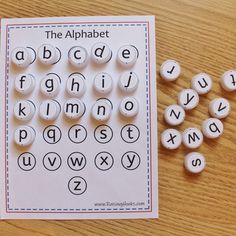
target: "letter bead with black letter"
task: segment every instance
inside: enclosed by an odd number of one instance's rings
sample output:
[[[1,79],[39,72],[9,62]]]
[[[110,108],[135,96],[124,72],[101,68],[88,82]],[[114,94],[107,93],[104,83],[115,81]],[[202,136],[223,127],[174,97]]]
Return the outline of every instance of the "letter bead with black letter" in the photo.
[[[23,121],[27,121],[31,120],[35,113],[36,108],[33,102],[29,100],[19,100],[14,106],[14,115],[16,119]]]
[[[203,171],[206,165],[205,157],[200,153],[196,152],[192,152],[188,154],[187,154],[184,159],[184,163],[185,169],[191,173],[195,174],[199,173]]]
[[[33,75],[29,74],[19,74],[15,79],[15,85],[14,83],[15,89],[19,94],[26,95],[30,94],[34,89],[35,87],[35,79]]]
[[[129,93],[133,92],[137,89],[139,81],[137,74],[131,71],[127,71],[123,73],[122,73],[119,79],[118,85],[121,90],[121,91]]]
[[[64,113],[67,118],[72,119],[77,119],[84,115],[85,111],[85,104],[81,101],[78,99],[74,98],[66,101],[64,105]]]
[[[28,146],[34,142],[36,134],[35,130],[30,126],[26,126],[26,125],[24,126],[20,126],[15,130],[14,135],[14,140],[17,145],[20,146],[25,147],[23,146]]]
[[[170,59],[163,62],[160,68],[160,74],[163,80],[164,79],[166,81],[174,81],[180,76],[181,70],[180,64],[176,61],[174,60],[170,60]]]
[[[230,114],[231,108],[230,104],[228,100],[224,98],[216,98],[210,102],[209,107],[209,112],[211,116],[220,119],[225,118]]]
[[[51,74],[48,74],[41,80],[40,85],[40,90],[43,95],[50,97],[54,97],[58,94],[60,90],[60,86],[61,82],[59,76],[55,75],[57,74],[49,73]]]
[[[197,92],[195,90],[191,89],[183,89],[178,95],[178,104],[184,108],[182,109],[189,110],[190,110],[194,108],[198,105],[199,101],[199,96]]]
[[[139,108],[139,104],[137,100],[133,97],[126,97],[120,102],[119,109],[120,113],[122,116],[130,118],[135,116],[138,114]]]
[[[75,46],[71,48],[68,53],[68,57],[70,64],[77,68],[82,68],[86,66],[88,61],[88,54],[87,50],[83,47],[79,46]]]
[[[176,104],[174,104],[167,107],[164,112],[164,118],[167,124],[174,126],[180,125],[184,121],[185,117],[185,113],[184,109],[180,106]]]
[[[234,70],[231,70],[227,71],[222,75],[220,79],[220,83],[222,87],[224,90],[229,92],[234,91],[236,90],[236,71]]]
[[[113,87],[113,81],[111,75],[107,74],[109,73],[101,72],[96,75],[93,82],[93,86],[96,92],[100,94],[106,94],[110,93]]]
[[[97,43],[92,47],[91,56],[92,58],[95,63],[100,64],[104,64],[111,60],[112,54],[112,52],[110,48],[107,44],[103,43]]]
[[[217,138],[221,135],[222,135],[224,127],[223,128],[223,124],[219,119],[215,118],[210,118],[205,120],[204,120],[202,124],[202,131],[205,137],[210,138],[212,139]]]
[[[86,88],[85,77],[80,73],[72,73],[68,78],[66,84],[66,89],[67,93],[71,96],[79,97],[83,96],[86,90]]]
[[[100,99],[96,101],[92,107],[91,114],[94,119],[98,121],[106,121],[110,118],[112,110],[112,103],[107,99]]]
[[[211,90],[212,86],[212,80],[210,76],[208,74],[204,73],[199,73],[192,78],[191,83],[191,88],[195,90],[199,95],[202,95],[207,93]]]
[[[182,141],[181,133],[178,130],[174,129],[166,129],[161,135],[161,142],[164,147],[171,150],[176,149],[181,145]]]
[[[11,60],[14,65],[18,67],[25,68],[29,66],[35,59],[35,53],[33,49],[32,48],[24,47],[17,47],[16,49],[15,47],[11,53]]]
[[[40,104],[39,111],[39,115],[41,118],[42,119],[48,121],[52,121],[57,119],[60,113],[61,109],[60,104],[55,100],[45,100]]]
[[[48,65],[52,65],[56,63],[60,60],[61,54],[58,48],[57,48],[50,44],[44,44],[40,46],[37,53],[38,57],[38,60],[43,64]]]
[[[118,50],[117,57],[118,62],[121,66],[126,67],[132,67],[136,62],[138,58],[139,54],[138,50],[135,46],[131,45],[127,45],[123,46]]]
[[[182,140],[184,145],[188,148],[192,149],[200,147],[200,146],[203,142],[203,135],[201,131],[197,128],[187,128],[182,134]]]

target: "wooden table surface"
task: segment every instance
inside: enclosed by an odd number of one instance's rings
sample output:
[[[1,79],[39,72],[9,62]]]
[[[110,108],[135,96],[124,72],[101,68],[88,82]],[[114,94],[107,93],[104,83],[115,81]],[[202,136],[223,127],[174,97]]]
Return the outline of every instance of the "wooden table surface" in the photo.
[[[208,117],[207,107],[211,99],[221,96],[228,98],[232,107],[232,112],[229,117],[225,119],[224,124],[225,129],[223,136],[216,140],[211,141],[207,140],[198,150],[206,156],[207,166],[204,172],[198,176],[192,176],[185,172],[183,165],[183,156],[190,151],[182,147],[177,151],[167,151],[159,146],[159,187],[160,219],[141,220],[91,220],[69,221],[16,220],[0,221],[0,236],[39,236],[110,235],[186,235],[190,236],[197,235],[201,236],[212,235],[217,236],[236,235],[236,115],[235,93],[226,93],[219,87],[219,78],[224,71],[236,68],[236,0],[112,0],[107,1],[103,0],[85,1],[70,0],[52,1],[44,0],[0,0],[0,17],[28,17],[106,15],[156,15],[157,71],[158,117],[159,134],[168,126],[163,123],[163,112],[166,106],[176,102],[176,98],[179,91],[184,88],[189,88],[192,76],[200,72],[210,73],[214,81],[213,90],[206,96],[201,97],[199,106],[195,110],[188,113],[184,124],[179,127],[181,131],[188,127],[200,127],[203,120]],[[170,58],[176,59],[182,65],[182,75],[176,82],[169,84],[164,83],[159,76],[159,66],[164,60]]]

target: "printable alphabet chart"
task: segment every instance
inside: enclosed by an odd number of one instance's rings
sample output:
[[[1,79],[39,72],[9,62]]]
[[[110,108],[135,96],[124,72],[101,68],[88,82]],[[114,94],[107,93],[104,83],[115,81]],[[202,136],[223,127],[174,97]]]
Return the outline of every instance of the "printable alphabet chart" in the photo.
[[[158,218],[157,118],[156,85],[155,20],[153,16],[105,16],[103,17],[61,17],[57,18],[5,19],[1,20],[0,89],[0,140],[1,144],[0,173],[1,204],[0,217],[4,219],[104,219],[127,218]]]

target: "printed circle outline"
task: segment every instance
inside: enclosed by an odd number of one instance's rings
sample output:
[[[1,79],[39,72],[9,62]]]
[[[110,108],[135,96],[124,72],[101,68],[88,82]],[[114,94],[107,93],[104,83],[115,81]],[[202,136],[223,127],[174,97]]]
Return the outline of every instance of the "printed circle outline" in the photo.
[[[129,151],[125,153],[124,153],[121,159],[121,163],[124,168],[128,170],[134,170],[138,168],[140,166],[141,160],[140,156],[135,152],[133,151]],[[128,153],[133,153],[137,155],[139,159],[139,163],[138,164],[135,168],[131,169],[126,168],[123,163],[123,160],[124,156]]]
[[[87,189],[87,183],[85,179],[79,176],[75,176],[71,178],[68,183],[68,188],[71,193],[75,195],[80,195],[84,193]],[[71,191],[70,186],[70,182],[74,179],[76,178],[79,178],[83,180],[85,184],[85,190],[84,188],[83,192],[79,193],[75,193]]]
[[[105,144],[111,141],[113,137],[113,131],[111,127],[105,124],[100,124],[102,125],[97,126],[94,131],[94,137],[96,141],[102,144]],[[108,141],[104,142],[97,141],[99,140],[97,139],[95,134],[97,129],[102,126],[103,126],[104,126],[109,128],[111,132],[111,137]]]
[[[67,164],[71,170],[72,169],[74,171],[79,171],[85,168],[85,167],[87,163],[87,162],[86,158],[84,154],[80,152],[73,152],[68,156],[67,160]],[[73,153],[74,155],[76,153],[77,154],[81,154],[84,158],[85,159],[85,163],[81,169],[74,169],[70,166],[69,161],[69,159]]]
[[[114,159],[112,155],[108,152],[104,151],[100,152],[96,155],[94,159],[94,163],[97,168],[102,171],[106,171],[112,168],[114,164]],[[99,154],[102,154],[100,153],[105,153],[109,155],[112,159],[112,163],[110,167],[106,169],[101,169],[97,166],[96,161],[97,158]]]
[[[34,168],[36,165],[36,159],[34,155],[32,153],[28,152],[23,152],[25,153],[20,154],[20,156],[18,156],[17,161],[17,163],[21,170],[22,169],[24,171],[31,171],[33,168],[34,170]],[[27,154],[31,155],[34,159],[34,164],[32,168],[31,169],[27,169],[27,170],[22,168],[19,163],[19,160],[22,155],[25,155],[23,154]]]
[[[76,125],[71,126],[68,132],[68,136],[71,142],[78,144],[84,142],[86,140],[87,136],[87,131],[85,127],[79,124],[74,124]],[[76,126],[79,126],[83,128],[85,130],[85,134],[86,134],[83,140],[79,142],[76,142],[72,140],[69,134],[71,129]]]
[[[50,125],[46,127],[45,127],[43,131],[43,138],[47,143],[51,144],[55,144],[61,140],[62,134],[62,133],[59,127],[55,125]],[[45,139],[44,134],[46,129],[50,127],[55,127],[59,130],[60,134],[60,137],[57,142],[53,143],[54,142],[49,142]]]
[[[60,155],[55,152],[49,152],[45,154],[42,161],[43,163],[43,165],[45,168],[46,169],[49,171],[54,171],[58,170],[61,166],[62,164],[62,160],[60,156]],[[52,170],[47,168],[44,162],[45,158],[48,154],[52,154],[51,153],[56,154],[59,158],[60,160],[60,164],[57,168]]]
[[[136,125],[132,124],[125,124],[127,125],[123,126],[120,132],[120,135],[123,141],[127,143],[133,143],[137,141],[140,137],[140,131]],[[137,128],[138,134],[138,138],[137,136],[136,140],[132,141],[133,142],[128,142],[123,138],[122,133],[123,129],[128,126],[132,126],[136,128]]]

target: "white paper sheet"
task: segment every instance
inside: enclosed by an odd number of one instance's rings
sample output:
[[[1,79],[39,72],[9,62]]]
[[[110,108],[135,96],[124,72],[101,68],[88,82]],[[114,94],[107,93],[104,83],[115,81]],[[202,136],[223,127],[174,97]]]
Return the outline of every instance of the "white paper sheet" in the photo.
[[[19,19],[3,19],[1,31],[0,109],[1,151],[1,219],[21,218],[28,219],[104,219],[127,218],[158,218],[158,212],[157,120],[156,93],[155,26],[154,16],[104,16],[102,17],[71,17]],[[86,81],[86,92],[81,99],[86,107],[86,111],[80,120],[72,121],[66,120],[62,112],[54,122],[44,122],[39,117],[39,106],[41,102],[48,99],[39,92],[40,81],[49,73],[55,73],[61,78],[60,92],[54,99],[60,103],[62,107],[65,101],[71,97],[65,92],[65,86],[68,76],[76,72],[83,74]],[[59,48],[61,52],[61,60],[53,66],[44,66],[37,60],[25,69],[19,69],[12,65],[11,58],[11,51],[17,47],[32,47],[37,54],[38,47],[46,43]],[[72,46],[83,46],[90,54],[93,44],[100,42],[108,44],[112,51],[112,59],[104,65],[94,65],[89,57],[87,66],[83,69],[78,69],[68,64],[68,52]],[[91,116],[91,108],[95,101],[102,97],[106,97],[113,103],[112,115],[108,121],[100,123],[94,122]],[[117,51],[124,45],[134,45],[138,50],[139,56],[133,68],[123,68],[117,64]],[[21,99],[31,100],[35,105],[37,111],[31,120],[26,122],[15,120],[13,112],[14,105]],[[19,148],[14,142],[14,131],[21,125],[28,125],[34,128],[36,135],[35,141],[29,147]],[[15,77],[21,73],[28,73],[34,75],[36,82],[35,90],[30,94],[23,96],[15,91],[14,86]],[[137,90],[130,94],[122,93],[117,86],[120,75],[125,71],[133,71],[138,75],[139,81]],[[134,119],[121,118],[119,114],[119,102],[126,96],[135,97],[139,103],[139,113]],[[93,78],[100,72],[105,72],[111,75],[113,82],[113,89],[109,94],[103,96],[94,92],[93,85]],[[110,127],[113,133],[111,140],[103,145],[96,140],[94,132],[99,125],[106,125]],[[68,133],[74,125],[80,125],[86,129],[87,134],[84,141],[80,143],[74,143],[68,137]],[[60,140],[54,144],[50,144],[45,141],[44,130],[51,125],[57,126],[61,132]],[[69,156],[73,153],[82,154],[86,160],[86,165],[80,170],[76,167],[72,170]],[[129,123],[136,141],[132,143],[127,143],[122,138]],[[98,167],[102,162],[101,156],[111,158],[110,168],[106,170]],[[133,167],[129,161],[128,157],[134,157]],[[32,162],[27,168],[27,160]],[[77,194],[76,189],[80,189],[81,194]],[[105,32],[98,36],[98,32]]]

